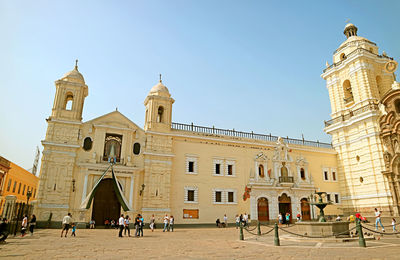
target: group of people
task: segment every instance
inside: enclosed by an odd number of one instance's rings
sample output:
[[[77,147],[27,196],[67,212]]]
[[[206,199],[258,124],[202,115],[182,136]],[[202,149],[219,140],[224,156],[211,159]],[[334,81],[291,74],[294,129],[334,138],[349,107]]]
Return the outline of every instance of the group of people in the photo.
[[[286,224],[288,227],[290,223],[290,215],[291,217],[290,213],[287,212],[284,217],[283,217],[282,213],[279,213],[278,216],[278,221],[279,225]],[[301,217],[299,213],[296,220],[300,221]]]
[[[127,214],[124,218],[124,216],[122,213],[118,221],[119,231],[118,237],[123,237],[122,233],[124,233],[124,236],[126,236],[128,232],[128,237],[130,237],[130,221],[131,219]],[[135,233],[135,237],[143,237],[143,228],[145,224],[144,223],[144,219],[142,215],[140,214],[139,214],[135,217],[134,221]]]
[[[249,217],[247,213],[243,213],[245,214],[240,214],[239,216],[238,213],[235,217],[236,228],[237,228],[241,225],[246,226],[248,226],[249,222]],[[224,217],[225,224],[226,222],[227,224],[227,217],[225,221],[226,214]]]
[[[171,215],[169,218],[168,214],[165,214],[164,218],[163,222],[164,220],[164,225],[163,232],[168,231],[169,233],[169,231],[173,232],[174,230],[174,217]],[[154,214],[152,217],[152,220],[156,221],[154,219]],[[153,232],[153,227],[152,230]]]
[[[71,227],[72,229],[71,237],[72,236],[76,237],[76,225],[73,221],[72,223],[72,217],[71,213],[69,213],[63,218],[62,223],[62,228],[61,237],[63,237],[65,230],[65,237],[67,237],[68,232]]]

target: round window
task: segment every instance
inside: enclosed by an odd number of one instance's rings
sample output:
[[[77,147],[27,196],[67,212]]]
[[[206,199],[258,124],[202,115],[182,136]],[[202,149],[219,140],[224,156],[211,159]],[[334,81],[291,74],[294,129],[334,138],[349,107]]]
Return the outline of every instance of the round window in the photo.
[[[133,152],[135,155],[139,155],[140,153],[140,143],[135,143],[133,146]]]
[[[87,151],[91,150],[92,146],[92,142],[93,143],[91,138],[89,137],[87,137],[84,139],[83,148],[86,152]]]

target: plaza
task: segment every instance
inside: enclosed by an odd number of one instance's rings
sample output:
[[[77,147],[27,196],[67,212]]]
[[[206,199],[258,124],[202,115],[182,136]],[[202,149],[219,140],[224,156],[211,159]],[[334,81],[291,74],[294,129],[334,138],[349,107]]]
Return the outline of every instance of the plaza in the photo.
[[[400,243],[400,237],[386,235],[377,240],[368,240],[366,249],[358,247],[358,240],[347,242],[338,242],[299,238],[280,232],[281,247],[274,246],[274,237],[273,232],[265,236],[258,237],[245,232],[245,241],[239,241],[239,230],[233,227],[223,228],[209,227],[211,228],[178,228],[173,232],[167,232],[163,233],[161,229],[156,229],[153,233],[148,229],[144,229],[144,237],[139,238],[131,237],[117,238],[117,229],[77,229],[77,237],[60,238],[60,229],[40,229],[32,236],[9,238],[6,244],[0,244],[0,256],[9,259],[136,259],[268,259],[382,259],[398,259],[398,255]],[[268,231],[268,227],[262,227],[262,231]],[[291,231],[296,232],[295,227],[289,227]]]

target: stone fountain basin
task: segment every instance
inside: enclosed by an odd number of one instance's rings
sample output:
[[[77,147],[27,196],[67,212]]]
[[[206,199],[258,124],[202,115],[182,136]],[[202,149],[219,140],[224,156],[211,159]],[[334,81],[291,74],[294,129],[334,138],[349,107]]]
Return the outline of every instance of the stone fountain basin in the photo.
[[[327,236],[345,232],[344,234],[340,234],[339,236],[342,237],[346,237],[350,235],[350,233],[344,231],[348,231],[350,222],[346,221],[330,222],[311,222],[304,221],[300,222],[297,222],[296,225],[298,233],[304,235],[306,234],[310,236]]]

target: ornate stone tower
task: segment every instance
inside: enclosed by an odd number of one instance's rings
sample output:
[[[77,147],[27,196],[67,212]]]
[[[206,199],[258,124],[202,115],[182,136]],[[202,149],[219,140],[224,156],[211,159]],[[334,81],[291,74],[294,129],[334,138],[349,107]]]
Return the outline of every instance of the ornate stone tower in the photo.
[[[52,213],[52,221],[60,221],[63,215],[70,211],[71,194],[73,187],[73,172],[75,163],[76,151],[80,147],[79,142],[80,128],[82,117],[82,112],[85,98],[88,94],[88,88],[85,84],[84,78],[78,70],[78,66],[76,64],[74,69],[55,82],[56,88],[56,92],[51,116],[47,119],[48,125],[45,140],[41,141],[44,147],[40,175],[38,199],[38,204],[36,208],[36,213],[39,221],[47,221]]]
[[[378,107],[379,100],[389,91],[394,80],[394,74],[385,70],[386,64],[392,60],[384,52],[380,55],[376,44],[363,37],[357,36],[357,27],[350,23],[345,26],[344,33],[347,38],[333,54],[333,65],[328,64],[321,77],[327,81],[332,113],[331,120],[325,122],[325,131],[332,136],[332,143],[338,154],[338,170],[342,196],[342,203],[344,212],[351,213],[357,211],[372,215],[373,208],[377,207],[382,209],[384,213],[398,213],[394,207],[388,182],[382,173],[385,169],[383,156],[384,150],[379,134],[379,119],[380,113]]]
[[[143,193],[143,198],[142,211],[145,217],[149,218],[153,214],[160,217],[164,214],[170,212],[170,195],[171,179],[173,151],[172,150],[172,137],[167,134],[171,130],[172,110],[172,105],[174,101],[165,85],[163,85],[160,74],[160,82],[152,88],[149,93],[144,102],[146,107],[145,122],[144,128],[146,132],[146,150],[144,154],[145,158],[145,172],[144,179],[145,189]]]

